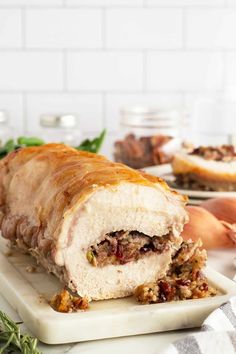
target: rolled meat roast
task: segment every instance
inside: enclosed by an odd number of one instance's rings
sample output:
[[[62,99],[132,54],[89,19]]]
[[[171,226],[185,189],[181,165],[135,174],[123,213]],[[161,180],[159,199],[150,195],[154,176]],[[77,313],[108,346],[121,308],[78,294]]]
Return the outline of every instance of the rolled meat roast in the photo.
[[[184,207],[185,199],[175,192],[169,189],[165,182],[160,179],[129,168],[122,164],[114,163],[99,155],[76,150],[62,144],[49,144],[38,147],[24,148],[11,153],[0,162],[0,198],[1,228],[2,236],[10,240],[13,245],[32,254],[46,270],[53,273],[73,291],[92,300],[96,300],[123,297],[133,294],[136,286],[162,278],[166,273],[171,263],[173,254],[178,250],[182,241],[180,234],[188,218]]]

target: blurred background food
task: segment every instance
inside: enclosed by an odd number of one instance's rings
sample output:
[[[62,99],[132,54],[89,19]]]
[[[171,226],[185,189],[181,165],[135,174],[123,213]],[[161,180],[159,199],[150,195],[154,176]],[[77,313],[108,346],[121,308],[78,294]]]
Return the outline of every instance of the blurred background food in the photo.
[[[174,153],[180,149],[182,140],[184,139],[184,131],[187,127],[187,118],[184,113],[176,109],[169,109],[154,108],[142,106],[132,106],[121,109],[119,139],[114,142],[114,157],[115,161],[124,163],[134,168],[140,168],[167,163],[171,162]]]
[[[201,203],[201,207],[209,211],[210,212],[218,219],[231,224],[236,224],[236,198],[222,198],[216,199],[218,198],[214,199],[210,199],[205,201]]]
[[[186,206],[189,213],[189,222],[185,225],[182,233],[182,237],[186,240],[191,239],[194,241],[201,239],[203,244],[203,248],[207,249],[224,248],[236,248],[236,224],[232,223],[225,222],[224,220],[216,218],[213,213],[210,212],[201,205],[199,206]],[[224,209],[225,200],[221,200],[221,198],[218,200],[212,200],[212,206],[215,203],[221,204],[220,208]],[[236,199],[234,199],[232,204],[236,205]]]
[[[174,185],[180,188],[191,190],[208,191],[220,191],[231,192],[236,190],[236,149],[234,145],[222,145],[218,146],[200,146],[189,151],[184,151],[183,149],[175,154],[171,163],[171,165],[174,177]]]
[[[167,144],[173,137],[163,135],[145,136],[138,138],[133,134],[128,134],[130,135],[125,136],[123,140],[119,140],[115,142],[115,147],[114,158],[116,162],[121,162],[133,168],[139,169],[150,166],[163,164],[168,163],[172,161],[172,155],[168,155],[162,150],[163,146]]]

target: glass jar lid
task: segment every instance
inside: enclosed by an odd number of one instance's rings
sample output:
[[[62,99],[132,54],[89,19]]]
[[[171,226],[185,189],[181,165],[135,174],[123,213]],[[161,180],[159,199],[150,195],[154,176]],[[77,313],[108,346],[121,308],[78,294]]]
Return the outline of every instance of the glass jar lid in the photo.
[[[72,128],[77,126],[78,122],[78,116],[75,114],[69,114],[57,115],[49,114],[45,114],[40,117],[40,124],[42,127],[61,128]]]
[[[163,109],[154,107],[138,106],[133,106],[129,107],[125,107],[121,109],[121,125],[133,127],[154,128],[171,128],[175,127],[184,123],[186,116],[184,113],[179,110],[175,109]]]

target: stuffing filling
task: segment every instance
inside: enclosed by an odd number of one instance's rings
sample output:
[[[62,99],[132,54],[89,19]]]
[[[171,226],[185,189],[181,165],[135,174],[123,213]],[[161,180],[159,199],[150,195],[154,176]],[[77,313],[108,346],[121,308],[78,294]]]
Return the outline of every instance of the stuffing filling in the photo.
[[[190,155],[195,155],[205,158],[203,159],[211,160],[227,162],[235,161],[236,159],[236,154],[235,147],[232,145],[223,145],[221,146],[216,147],[208,146],[201,146],[196,148],[191,151]]]
[[[155,237],[150,237],[140,232],[136,231],[118,231],[107,234],[105,239],[99,243],[91,246],[88,250],[87,255],[87,260],[94,266],[101,267],[112,264],[112,265],[125,264],[132,261],[136,261],[141,258],[148,256],[154,253],[162,253],[170,249],[172,243],[174,242],[170,240],[174,237],[169,234],[161,237],[153,236]]]
[[[236,189],[236,183],[232,182],[233,183],[229,183],[229,181],[217,181],[205,180],[196,175],[190,173],[188,174],[177,174],[175,175],[175,179],[174,181],[169,183],[172,188],[179,188],[195,190],[208,191],[235,191]]]
[[[182,243],[180,248],[173,256],[172,263],[166,276],[152,283],[143,284],[136,288],[135,293],[135,299],[142,304],[158,303],[181,300],[203,298],[213,296],[217,294],[217,290],[209,284],[208,280],[202,272],[202,269],[205,265],[207,257],[205,250],[200,250],[201,245],[202,245],[200,240],[194,243],[190,241]]]
[[[185,189],[200,190],[210,190],[210,188],[201,183],[194,178],[196,177],[192,177],[191,174],[176,174],[175,177],[175,181],[170,185],[174,188],[175,187],[180,187]]]

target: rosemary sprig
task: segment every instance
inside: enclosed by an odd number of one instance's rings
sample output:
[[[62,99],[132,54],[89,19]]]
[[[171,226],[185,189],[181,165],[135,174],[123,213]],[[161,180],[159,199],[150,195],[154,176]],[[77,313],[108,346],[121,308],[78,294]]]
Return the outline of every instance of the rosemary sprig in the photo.
[[[37,348],[38,339],[34,338],[27,334],[21,334],[19,326],[4,313],[0,310],[0,354],[10,353],[10,352],[26,354],[42,354]]]

